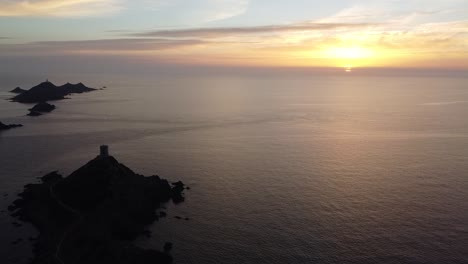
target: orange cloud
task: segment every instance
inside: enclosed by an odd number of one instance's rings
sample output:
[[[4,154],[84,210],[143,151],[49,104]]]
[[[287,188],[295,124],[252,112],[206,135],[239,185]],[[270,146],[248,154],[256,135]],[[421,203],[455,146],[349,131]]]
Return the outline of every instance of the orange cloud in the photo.
[[[19,1],[11,1],[1,2],[0,16],[52,16],[63,17],[86,16],[90,16],[108,14],[114,13],[119,11],[123,8],[119,0],[39,0],[33,1],[21,0]]]
[[[248,27],[202,28],[152,31],[128,35],[123,39],[113,39],[70,41],[40,42],[21,44],[0,44],[0,54],[33,55],[62,54],[96,54],[140,57],[146,60],[151,59],[193,64],[255,65],[270,66],[364,67],[392,66],[397,67],[457,67],[468,68],[468,21],[458,21],[424,24],[401,28],[401,24],[387,23],[374,24],[362,23],[316,23],[307,21],[291,24]]]

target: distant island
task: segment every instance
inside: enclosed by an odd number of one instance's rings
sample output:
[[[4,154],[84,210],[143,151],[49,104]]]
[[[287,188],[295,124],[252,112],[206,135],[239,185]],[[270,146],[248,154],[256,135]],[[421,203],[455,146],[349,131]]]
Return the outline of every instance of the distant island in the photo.
[[[24,92],[27,91],[19,87],[17,87],[9,92],[14,93],[15,93],[19,94]]]
[[[14,128],[21,127],[24,125],[18,124],[11,124],[7,125],[2,123],[1,121],[0,123],[0,131],[3,130],[8,130]]]
[[[61,86],[57,86],[47,80],[35,86],[28,90],[24,90],[21,93],[20,90],[15,89],[12,91],[18,91],[19,94],[12,98],[11,99],[12,101],[22,103],[37,103],[49,101],[54,100],[60,100],[65,99],[67,95],[78,93],[82,93],[89,92],[97,90],[86,86],[82,83],[75,84],[67,83]]]
[[[43,114],[43,113],[47,113],[52,111],[55,110],[56,106],[48,103],[46,102],[41,102],[37,104],[32,108],[28,110],[31,112],[27,115],[30,116],[39,116]]]
[[[101,146],[101,154],[65,178],[56,172],[52,172],[42,177],[42,183],[26,185],[23,192],[19,194],[21,198],[13,202],[9,209],[19,219],[31,223],[39,229],[41,235],[35,240],[34,251],[35,255],[33,263],[78,263],[103,264],[116,264],[139,263],[164,264],[173,262],[170,253],[173,244],[167,242],[162,251],[142,249],[132,245],[131,241],[145,232],[145,227],[167,213],[161,211],[161,204],[171,200],[178,202],[183,200],[184,183],[179,182],[171,184],[166,180],[156,176],[147,177],[137,174],[108,154],[108,146]]]

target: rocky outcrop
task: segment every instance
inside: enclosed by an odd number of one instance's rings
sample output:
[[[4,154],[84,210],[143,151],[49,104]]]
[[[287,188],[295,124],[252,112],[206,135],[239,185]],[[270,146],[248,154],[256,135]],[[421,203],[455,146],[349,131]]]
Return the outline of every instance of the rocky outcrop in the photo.
[[[52,111],[56,109],[55,105],[50,104],[46,102],[41,102],[37,104],[32,108],[28,110],[31,112],[27,115],[30,116],[39,116],[43,114],[41,113],[47,113]]]
[[[8,92],[13,93],[20,94],[26,91],[26,90],[19,88],[21,87],[16,87],[16,88]]]
[[[2,123],[1,121],[0,123],[0,131],[3,130],[7,130],[13,128],[21,127],[24,125],[18,124],[11,124],[7,125]]]
[[[32,108],[28,110],[31,110],[29,111],[44,112],[50,112],[54,110],[56,108],[55,105],[50,104],[46,102],[41,102],[37,104]]]
[[[144,233],[144,227],[158,219],[157,209],[164,203],[176,197],[182,196],[183,189],[179,182],[176,188],[171,187],[168,181],[157,176],[147,177],[137,174],[111,156],[98,156],[68,176],[64,178],[56,172],[49,173],[41,178],[42,183],[26,185],[20,196],[9,208],[19,219],[33,224],[39,229],[40,235],[35,245],[35,256],[34,263],[97,263],[101,264],[110,263],[114,264],[135,263],[172,263],[172,257],[168,254],[172,245],[167,244],[163,251],[153,250],[145,250],[132,246],[129,241]]]
[[[27,115],[28,116],[35,117],[43,115],[42,114],[42,113],[34,111],[30,111]]]
[[[12,98],[11,100],[16,102],[25,103],[35,103],[48,101],[65,99],[67,95],[76,93],[80,93],[89,92],[97,89],[86,87],[83,83],[73,84],[68,83],[61,86],[57,86],[50,82],[46,81]]]

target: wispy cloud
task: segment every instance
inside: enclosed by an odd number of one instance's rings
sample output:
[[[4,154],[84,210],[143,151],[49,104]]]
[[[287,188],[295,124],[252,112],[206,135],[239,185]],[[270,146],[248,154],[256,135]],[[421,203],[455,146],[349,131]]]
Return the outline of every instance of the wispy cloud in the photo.
[[[383,31],[374,39],[375,45],[393,50],[402,50],[414,55],[423,54],[431,55],[436,58],[438,57],[442,58],[448,56],[456,54],[466,57],[468,54],[468,21],[453,21],[451,22],[428,23],[416,26],[410,30],[403,30]]]
[[[119,13],[126,9],[137,10],[154,11],[155,15],[163,13],[171,13],[181,21],[184,16],[196,23],[206,23],[223,20],[244,14],[247,10],[249,5],[249,0],[198,0],[194,1],[178,0],[172,0],[168,1],[164,0],[0,0],[0,17],[73,17],[102,16]]]
[[[290,24],[243,27],[225,27],[203,28],[182,29],[166,30],[161,30],[137,33],[132,34],[132,36],[145,37],[172,37],[176,38],[185,37],[200,37],[207,38],[220,37],[244,35],[257,34],[279,33],[299,31],[299,32],[316,31],[320,31],[359,28],[371,27],[377,24],[363,23],[325,23],[303,22]]]
[[[72,41],[57,41],[35,42],[23,44],[0,44],[0,51],[5,54],[29,55],[52,54],[56,54],[91,53],[123,53],[127,52],[132,53],[136,53],[142,51],[157,51],[180,48],[184,46],[192,46],[204,43],[202,40],[179,40],[157,39],[153,38],[149,39],[108,39],[94,40]]]
[[[399,65],[404,62],[408,65],[456,65],[468,68],[468,20],[437,20],[425,19],[445,12],[441,9],[410,9],[410,11],[396,12],[383,8],[353,7],[342,10],[331,16],[321,19],[284,24],[272,24],[260,26],[202,27],[142,31],[134,28],[130,30],[116,30],[106,31],[108,39],[73,41],[57,41],[35,42],[23,44],[0,44],[0,56],[28,56],[66,55],[70,56],[78,54],[125,56],[143,55],[144,59],[154,59],[168,61],[179,61],[183,63],[244,64],[262,64],[338,66],[346,64],[373,66]],[[217,8],[218,20],[246,11],[232,1],[202,0],[204,4],[219,2],[223,8]],[[106,0],[101,2],[119,6],[117,0]],[[38,0],[43,3],[56,2],[59,0]],[[85,3],[97,2],[90,0],[77,2]],[[171,0],[166,4],[174,4]]]
[[[38,16],[67,17],[90,16],[111,14],[119,11],[124,8],[120,0],[21,0],[17,1],[9,0],[0,0],[0,16]]]
[[[238,16],[243,14],[248,10],[249,0],[211,0],[210,6],[217,6],[216,11],[206,18],[206,22],[211,22],[220,20],[224,20],[233,17]]]
[[[157,12],[169,12],[178,20],[185,21],[190,20],[191,23],[208,23],[223,20],[242,15],[247,11],[251,0],[189,0],[191,1],[183,0],[132,0],[136,5],[143,7],[147,10],[151,10]]]

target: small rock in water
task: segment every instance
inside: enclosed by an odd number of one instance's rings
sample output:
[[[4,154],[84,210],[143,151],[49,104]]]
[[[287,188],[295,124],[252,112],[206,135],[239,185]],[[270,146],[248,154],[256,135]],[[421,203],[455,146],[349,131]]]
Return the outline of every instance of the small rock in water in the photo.
[[[172,184],[174,187],[173,189],[182,191],[184,189],[185,185],[182,181],[180,181],[176,182],[172,183]]]
[[[177,204],[183,202],[184,200],[184,198],[183,193],[185,184],[181,181],[179,181],[171,184],[173,185],[172,189],[173,196],[172,198],[173,202]]]
[[[41,113],[50,112],[54,110],[55,110],[56,106],[54,105],[52,105],[46,102],[41,102],[37,104],[33,107],[34,108],[28,109],[32,112],[37,112]]]

